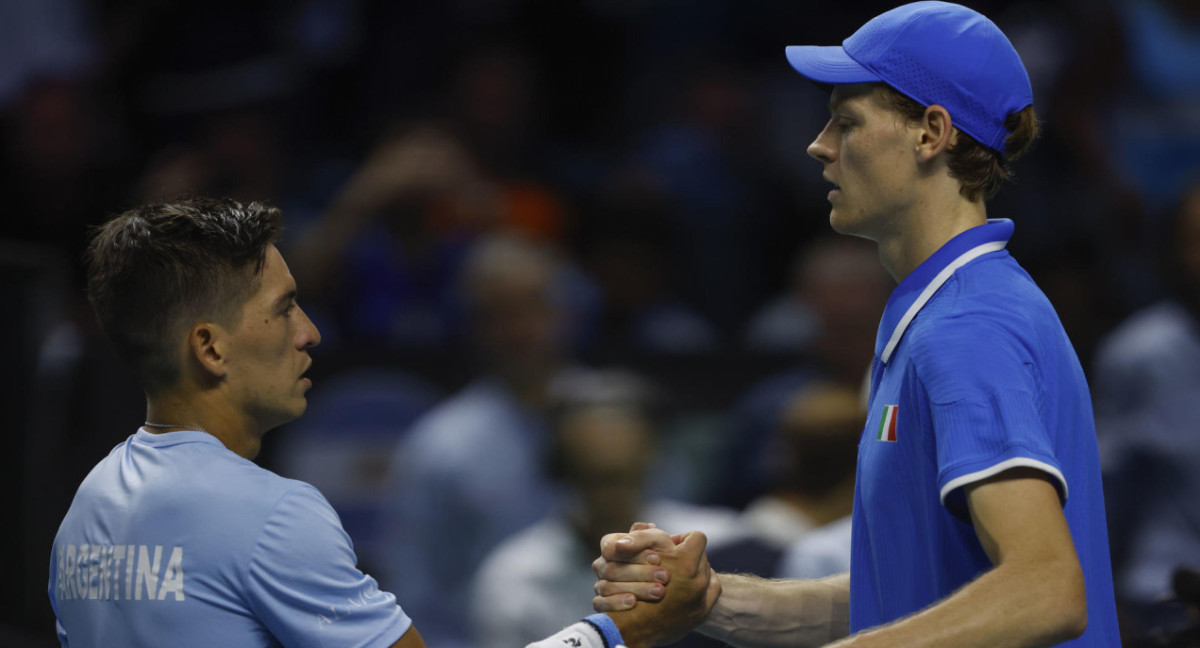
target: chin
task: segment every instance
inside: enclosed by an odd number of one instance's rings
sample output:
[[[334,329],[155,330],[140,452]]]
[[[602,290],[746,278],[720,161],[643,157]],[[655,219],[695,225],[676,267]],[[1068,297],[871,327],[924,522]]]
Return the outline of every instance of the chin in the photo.
[[[831,210],[829,217],[829,223],[832,230],[838,234],[847,235],[855,235],[856,232],[852,222],[851,222],[835,208]]]
[[[861,219],[856,220],[840,213],[835,209],[830,212],[829,222],[833,231],[841,235],[850,236],[871,240],[875,240],[869,233],[869,228],[865,226]]]

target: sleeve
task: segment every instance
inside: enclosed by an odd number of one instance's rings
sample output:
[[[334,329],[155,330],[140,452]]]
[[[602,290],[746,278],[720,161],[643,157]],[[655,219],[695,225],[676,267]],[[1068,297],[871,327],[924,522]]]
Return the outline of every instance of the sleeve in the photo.
[[[52,610],[55,616],[55,629],[58,640],[62,648],[68,648],[69,644],[67,633],[59,618],[57,595],[60,575],[58,569],[58,562],[54,557],[63,555],[57,550],[61,547],[59,546],[56,539],[53,555],[50,561],[49,582],[47,590]]]
[[[358,569],[351,541],[327,500],[314,488],[308,486],[290,491],[282,497],[268,518],[249,560],[246,577],[247,599],[253,611],[280,643],[289,647],[389,647],[411,627],[412,623],[391,594],[380,590],[375,580]]]
[[[1064,503],[1069,489],[1040,410],[1045,396],[1033,351],[1016,332],[998,322],[976,315],[969,318],[951,318],[938,324],[935,335],[918,337],[913,354],[918,379],[929,403],[938,469],[937,478],[941,501],[955,516],[968,518],[962,487],[1012,468],[1027,467],[1043,471],[1052,479]]]

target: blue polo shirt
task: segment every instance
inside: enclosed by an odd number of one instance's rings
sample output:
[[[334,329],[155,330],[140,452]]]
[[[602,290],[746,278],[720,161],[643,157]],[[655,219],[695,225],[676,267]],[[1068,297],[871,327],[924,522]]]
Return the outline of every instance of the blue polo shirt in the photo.
[[[1096,437],[1086,380],[1074,350],[1050,302],[1004,248],[1014,229],[1011,220],[994,220],[954,237],[898,285],[885,308],[877,339],[867,425],[860,442],[853,514],[850,624],[852,632],[894,621],[939,601],[992,567],[971,523],[962,487],[1017,466],[1043,471],[1057,488],[1085,578],[1089,621],[1086,632],[1069,646],[1119,646]]]
[[[358,570],[352,544],[327,500],[311,485],[277,476],[227,449],[216,437],[196,430],[154,435],[142,429],[116,448],[94,468],[81,485],[55,539],[50,565],[49,594],[57,619],[60,643],[74,647],[211,646],[246,648],[285,646],[326,647],[384,647],[392,645],[412,624],[390,593],[380,591],[374,579]]]

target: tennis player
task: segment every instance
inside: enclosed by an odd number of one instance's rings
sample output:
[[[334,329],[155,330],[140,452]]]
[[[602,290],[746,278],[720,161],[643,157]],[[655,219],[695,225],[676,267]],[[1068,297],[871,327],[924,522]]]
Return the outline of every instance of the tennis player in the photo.
[[[290,646],[424,648],[420,635],[393,596],[357,568],[353,545],[326,499],[311,485],[277,476],[253,463],[265,432],[302,415],[311,381],[304,376],[312,363],[307,351],[321,341],[319,332],[296,302],[296,285],[273,241],[281,228],[280,211],[260,204],[198,198],[142,206],[112,219],[99,230],[88,250],[88,293],[104,331],[141,378],[148,402],[145,424],[101,461],[82,483],[53,543],[48,589],[62,646],[84,647],[219,646],[226,648]],[[648,606],[618,623],[597,613],[538,644],[550,648],[613,648],[628,636],[636,648],[658,641],[668,625],[658,621],[659,614],[686,619],[697,607],[694,600],[712,595],[707,572],[691,568],[703,560],[705,537],[697,533],[663,556],[677,577],[661,606]]]
[[[819,581],[768,581],[722,574],[712,582],[723,591],[699,630],[736,646],[762,648],[823,645],[988,648],[1048,646],[1119,646],[1096,440],[1088,387],[1076,355],[1049,301],[1004,248],[1015,230],[1011,220],[988,220],[985,203],[1009,175],[1009,165],[1034,139],[1037,126],[1029,77],[1011,43],[989,19],[966,7],[940,2],[918,2],[891,10],[866,23],[838,47],[787,47],[787,60],[802,76],[831,89],[829,122],[807,150],[825,169],[833,230],[877,242],[881,261],[897,282],[879,326],[872,372],[869,416],[859,446],[850,573]],[[615,613],[652,599],[653,576],[665,568],[638,563],[671,543],[664,532],[646,529],[606,537],[597,563],[597,609]]]

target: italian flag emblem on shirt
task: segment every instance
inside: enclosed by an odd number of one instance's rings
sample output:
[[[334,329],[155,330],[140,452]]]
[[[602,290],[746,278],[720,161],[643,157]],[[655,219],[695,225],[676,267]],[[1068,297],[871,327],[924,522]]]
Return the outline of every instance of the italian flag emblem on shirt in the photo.
[[[897,427],[898,405],[885,405],[877,433],[877,439],[881,441],[895,442],[897,439]]]

